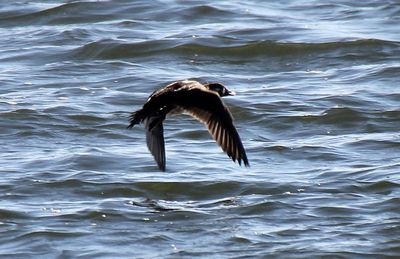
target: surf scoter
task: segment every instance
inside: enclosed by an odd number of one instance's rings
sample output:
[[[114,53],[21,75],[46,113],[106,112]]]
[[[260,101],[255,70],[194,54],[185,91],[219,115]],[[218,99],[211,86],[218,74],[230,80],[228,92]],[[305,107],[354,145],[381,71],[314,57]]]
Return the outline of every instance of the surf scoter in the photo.
[[[229,90],[223,85],[219,83],[210,83],[204,84],[191,80],[184,80],[171,83],[165,87],[158,90],[151,94],[147,101],[140,110],[133,112],[130,116],[130,123],[128,128],[132,128],[135,125],[144,122],[146,130],[146,139],[147,145],[158,165],[159,169],[165,171],[166,161],[163,128],[163,122],[167,114],[178,113],[187,113],[201,122],[203,122],[212,136],[221,147],[233,161],[237,161],[241,165],[242,161],[246,167],[250,166],[244,148],[238,133],[233,124],[233,119],[231,114],[220,97],[235,95],[235,93]]]

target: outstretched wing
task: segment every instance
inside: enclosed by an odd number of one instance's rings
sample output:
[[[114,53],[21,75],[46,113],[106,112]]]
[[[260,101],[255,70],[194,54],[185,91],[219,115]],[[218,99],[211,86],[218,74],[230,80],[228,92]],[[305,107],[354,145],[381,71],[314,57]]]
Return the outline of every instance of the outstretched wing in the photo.
[[[165,171],[166,160],[165,157],[165,146],[163,130],[163,121],[166,116],[162,116],[156,115],[158,116],[151,116],[146,118],[144,122],[146,130],[146,140],[148,148],[157,163],[160,170]]]
[[[249,166],[247,156],[239,135],[233,124],[232,116],[227,108],[223,103],[220,97],[215,93],[211,91],[206,91],[194,88],[188,91],[183,91],[177,100],[177,104],[184,109],[191,115],[198,120],[204,123],[210,133],[223,150],[234,161],[238,161],[239,165],[243,162],[245,166]]]

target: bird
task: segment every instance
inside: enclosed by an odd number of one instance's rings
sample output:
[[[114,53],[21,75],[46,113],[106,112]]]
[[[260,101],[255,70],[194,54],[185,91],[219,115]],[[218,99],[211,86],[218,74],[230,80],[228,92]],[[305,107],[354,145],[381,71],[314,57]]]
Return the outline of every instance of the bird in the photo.
[[[150,152],[153,156],[160,170],[165,171],[166,167],[165,145],[163,123],[167,115],[185,113],[190,115],[199,121],[204,123],[210,134],[226,154],[235,162],[237,161],[241,166],[243,162],[246,167],[250,166],[245,150],[239,135],[233,123],[233,118],[228,108],[223,102],[221,97],[235,95],[235,92],[228,90],[222,83],[202,83],[192,80],[183,80],[170,83],[163,88],[157,90],[152,93],[142,107],[142,108],[130,114],[128,129],[132,128],[138,124],[144,123],[146,135],[147,146]]]

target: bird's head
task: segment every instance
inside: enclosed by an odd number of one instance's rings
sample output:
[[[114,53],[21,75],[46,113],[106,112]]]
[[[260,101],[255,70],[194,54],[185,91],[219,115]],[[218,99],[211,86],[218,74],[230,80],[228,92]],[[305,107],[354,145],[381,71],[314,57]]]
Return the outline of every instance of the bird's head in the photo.
[[[235,92],[228,90],[223,84],[219,83],[207,83],[209,84],[205,84],[205,87],[212,91],[216,92],[218,93],[220,97],[232,95],[235,95]]]

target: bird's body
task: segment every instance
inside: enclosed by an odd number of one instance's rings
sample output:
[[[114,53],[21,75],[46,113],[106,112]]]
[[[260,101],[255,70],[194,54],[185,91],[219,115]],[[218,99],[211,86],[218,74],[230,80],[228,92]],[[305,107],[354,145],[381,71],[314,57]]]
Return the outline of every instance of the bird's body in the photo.
[[[233,161],[237,161],[241,165],[242,161],[246,167],[249,165],[245,150],[238,134],[233,124],[233,119],[228,109],[223,103],[220,97],[235,94],[218,83],[202,84],[196,81],[188,80],[184,80],[171,83],[165,87],[158,90],[151,94],[147,101],[140,110],[132,113],[130,117],[130,124],[127,128],[131,128],[135,125],[144,122],[146,130],[146,140],[148,148],[154,157],[160,169],[165,171],[165,149],[163,129],[163,122],[167,114],[180,113],[187,113],[205,124],[212,136]]]

